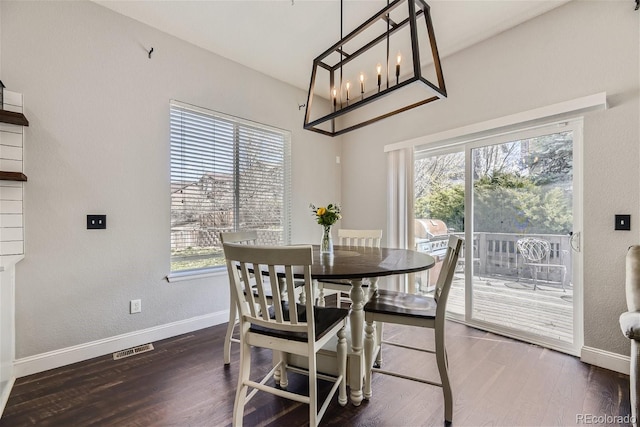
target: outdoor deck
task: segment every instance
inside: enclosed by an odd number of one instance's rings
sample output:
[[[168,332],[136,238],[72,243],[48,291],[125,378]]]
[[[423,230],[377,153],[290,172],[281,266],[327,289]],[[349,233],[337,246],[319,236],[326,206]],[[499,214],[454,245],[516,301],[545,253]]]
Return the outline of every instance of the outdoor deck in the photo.
[[[492,277],[474,276],[474,318],[556,339],[566,342],[572,342],[573,332],[573,288],[568,284],[564,292],[558,283],[546,283],[539,280],[537,289],[533,291],[533,284],[529,279],[518,281],[513,278],[496,276]],[[464,314],[464,277],[462,273],[456,273],[448,301],[448,311],[459,314]]]

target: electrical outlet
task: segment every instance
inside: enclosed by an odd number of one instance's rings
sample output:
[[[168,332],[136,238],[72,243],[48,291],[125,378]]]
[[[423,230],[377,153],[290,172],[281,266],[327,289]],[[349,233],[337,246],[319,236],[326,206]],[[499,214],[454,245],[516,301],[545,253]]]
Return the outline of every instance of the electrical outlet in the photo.
[[[135,299],[137,300],[131,300],[130,303],[130,314],[139,313],[141,312],[141,300],[139,299]]]

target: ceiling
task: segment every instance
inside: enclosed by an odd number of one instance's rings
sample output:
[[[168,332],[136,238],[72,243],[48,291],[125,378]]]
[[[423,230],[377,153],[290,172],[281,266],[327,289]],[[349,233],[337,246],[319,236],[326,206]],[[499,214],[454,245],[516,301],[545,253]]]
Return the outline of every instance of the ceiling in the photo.
[[[93,0],[94,2],[200,47],[305,90],[308,89],[313,59],[340,39],[340,0],[334,0],[207,0],[165,0],[141,1]],[[570,0],[429,0],[440,56],[445,57],[533,18],[565,3]],[[345,35],[385,6],[387,0],[345,0],[343,8],[344,25],[343,30]],[[154,53],[160,54],[161,46],[155,46]]]

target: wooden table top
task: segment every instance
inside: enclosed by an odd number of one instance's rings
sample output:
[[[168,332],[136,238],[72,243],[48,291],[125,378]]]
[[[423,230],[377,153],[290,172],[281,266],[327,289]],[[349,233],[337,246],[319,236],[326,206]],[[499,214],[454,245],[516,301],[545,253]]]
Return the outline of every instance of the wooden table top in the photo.
[[[334,246],[334,253],[333,257],[319,254],[319,246],[313,246],[313,263],[311,269],[312,279],[348,279],[367,278],[409,273],[427,270],[435,265],[435,260],[432,256],[412,250],[387,248],[367,248],[344,246]]]

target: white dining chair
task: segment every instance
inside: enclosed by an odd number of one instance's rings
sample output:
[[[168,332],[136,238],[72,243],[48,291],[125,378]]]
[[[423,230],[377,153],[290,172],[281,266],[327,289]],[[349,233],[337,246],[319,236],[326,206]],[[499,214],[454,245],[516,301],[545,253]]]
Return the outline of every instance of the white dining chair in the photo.
[[[229,318],[228,325],[225,337],[223,352],[224,364],[227,365],[230,363],[231,345],[232,342],[240,343],[240,339],[233,337],[233,332],[238,322],[237,319],[237,313],[236,302],[233,295],[230,291]],[[248,231],[228,232],[220,232],[220,239],[221,243],[240,243],[250,245],[256,245],[258,238],[257,231],[253,230],[246,230]]]
[[[367,230],[349,229],[338,229],[338,244],[341,246],[351,247],[380,248],[382,236],[382,229]],[[318,302],[320,306],[324,306],[327,294],[326,290],[336,291],[337,305],[339,308],[344,302],[351,303],[349,293],[351,289],[351,282],[346,279],[343,280],[338,279],[334,280],[325,280],[317,282]],[[363,282],[363,289],[367,290],[377,285],[377,278],[372,278]]]
[[[378,289],[364,306],[365,322],[364,356],[365,362],[364,397],[369,400],[372,396],[371,376],[373,372],[385,374],[441,387],[443,390],[445,423],[450,424],[452,420],[453,410],[453,400],[451,386],[448,374],[448,365],[445,344],[445,325],[446,305],[458,258],[463,240],[455,236],[449,236],[447,249],[435,288],[433,297]],[[403,348],[435,354],[441,382],[433,382],[417,376],[402,374],[396,371],[384,370],[373,366],[373,358],[377,342],[380,346],[378,352],[382,352],[382,344],[393,345]],[[390,342],[374,338],[378,326],[377,322],[429,328],[434,330],[435,338],[435,350],[419,348],[414,346]],[[415,367],[414,371],[419,371],[419,367]]]
[[[231,290],[237,304],[240,322],[240,369],[233,413],[233,426],[242,426],[245,406],[259,390],[309,405],[309,425],[317,426],[337,391],[339,404],[343,406],[347,404],[346,381],[347,343],[346,339],[347,309],[314,307],[313,298],[307,298],[305,305],[290,302],[270,300],[269,295],[277,295],[282,284],[290,295],[295,290],[294,270],[298,277],[302,276],[307,295],[312,295],[311,267],[313,258],[312,246],[253,246],[231,243],[223,243]],[[251,380],[251,359],[252,347],[261,347],[273,350],[276,362],[274,368],[260,381]],[[317,373],[317,353],[336,336],[337,372],[335,376]],[[299,394],[285,390],[288,384],[287,370],[308,374],[308,394]],[[327,397],[319,405],[317,389],[317,379],[329,380],[334,383]],[[308,358],[308,371],[288,365],[289,353]],[[267,384],[278,372],[280,388]],[[252,283],[256,292],[245,292],[246,283]],[[264,280],[264,276],[268,271],[268,280]],[[251,274],[259,270],[262,274]]]

